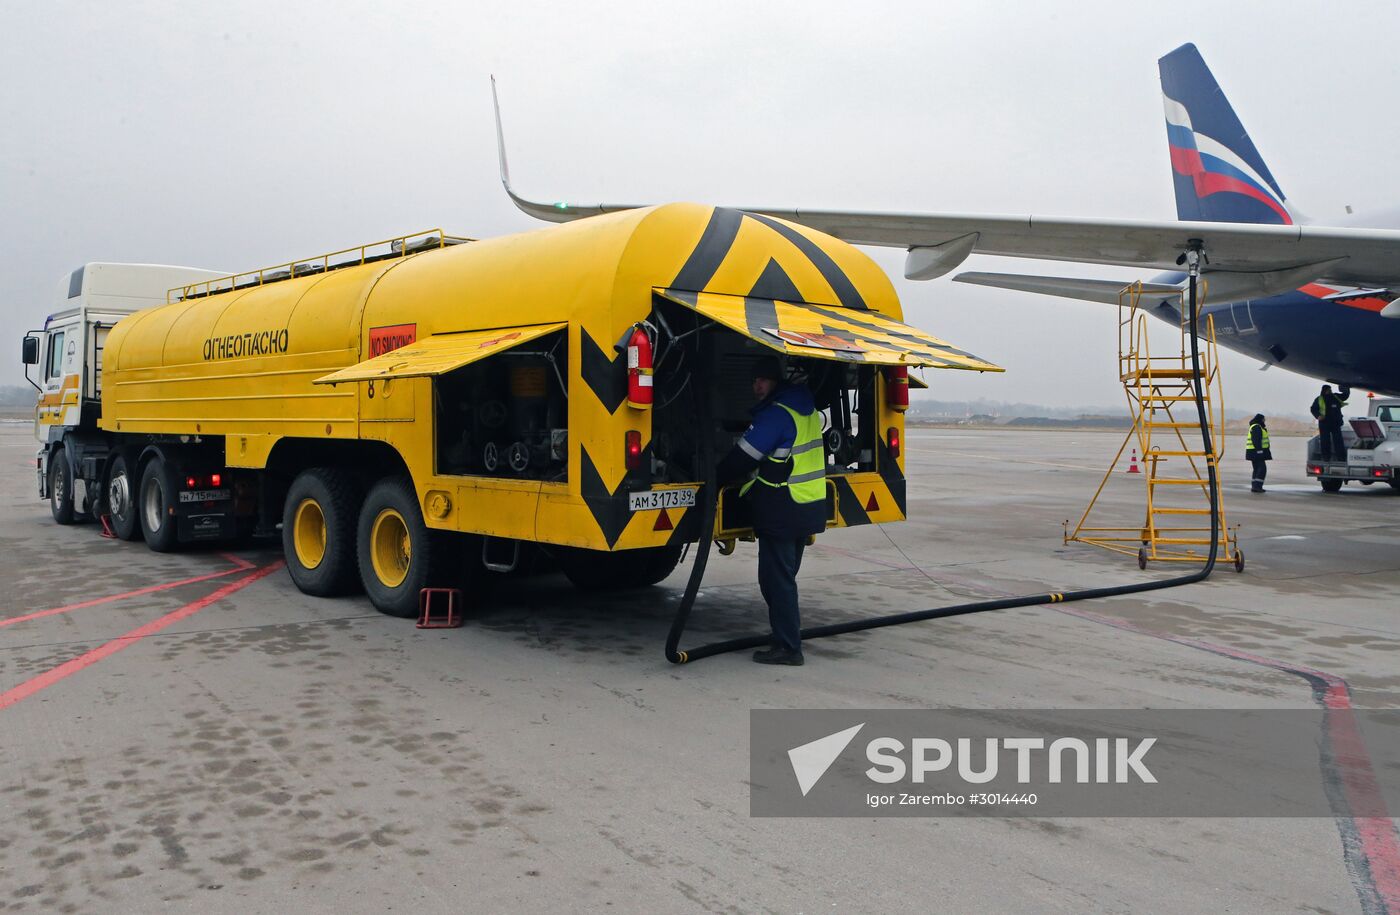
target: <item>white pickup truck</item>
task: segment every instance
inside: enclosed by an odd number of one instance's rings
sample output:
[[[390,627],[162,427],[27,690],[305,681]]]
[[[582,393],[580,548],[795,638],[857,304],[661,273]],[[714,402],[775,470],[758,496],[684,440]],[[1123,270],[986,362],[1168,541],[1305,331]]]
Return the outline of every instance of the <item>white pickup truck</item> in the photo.
[[[1347,481],[1357,481],[1364,485],[1385,481],[1393,488],[1400,488],[1400,399],[1371,399],[1368,416],[1350,418],[1343,434],[1346,451],[1346,460],[1324,462],[1320,457],[1320,437],[1313,437],[1308,444],[1307,474],[1317,479],[1325,492],[1337,492]]]

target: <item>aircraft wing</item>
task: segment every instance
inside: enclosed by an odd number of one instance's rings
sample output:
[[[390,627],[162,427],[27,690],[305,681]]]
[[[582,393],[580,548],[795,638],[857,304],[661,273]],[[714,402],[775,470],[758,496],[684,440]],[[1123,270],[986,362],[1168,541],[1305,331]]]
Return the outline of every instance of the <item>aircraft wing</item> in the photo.
[[[1195,238],[1203,241],[1206,258],[1205,275],[1236,274],[1230,282],[1248,287],[1254,294],[1271,294],[1291,287],[1274,288],[1284,279],[1321,280],[1361,287],[1400,286],[1400,230],[1186,221],[1152,221],[1016,216],[868,212],[755,207],[738,209],[803,224],[854,244],[905,248],[908,252],[904,273],[910,279],[934,279],[956,269],[971,253],[1146,268],[1167,271],[1178,268],[1178,258]],[[554,203],[529,200],[517,194],[511,186],[497,104],[498,149],[503,186],[516,206],[527,214],[547,221],[562,222],[646,205]],[[1215,288],[1223,290],[1225,276],[1213,276]],[[1270,274],[1276,281],[1268,282],[1258,274]]]
[[[933,279],[952,271],[971,253],[1123,266],[1169,271],[1179,269],[1177,259],[1193,239],[1201,239],[1209,263],[1203,273],[1286,273],[1348,285],[1392,287],[1400,283],[1400,230],[1168,221],[1141,221],[1047,217],[862,212],[739,207],[744,210],[803,224],[853,244],[908,248],[905,275],[911,279]],[[628,205],[543,203],[522,199],[506,186],[519,209],[542,220],[560,222],[632,208]]]
[[[1108,304],[1118,304],[1127,282],[1120,280],[1107,280],[979,272],[963,272],[954,277],[954,281],[964,283],[1036,293]],[[1143,282],[1141,290],[1144,297],[1166,296],[1175,297],[1181,292],[1181,287],[1168,284]]]

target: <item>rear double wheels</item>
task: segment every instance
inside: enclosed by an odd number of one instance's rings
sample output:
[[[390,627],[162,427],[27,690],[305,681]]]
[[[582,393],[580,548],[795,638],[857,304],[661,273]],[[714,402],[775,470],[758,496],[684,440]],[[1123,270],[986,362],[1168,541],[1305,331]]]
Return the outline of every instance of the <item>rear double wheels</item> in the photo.
[[[154,454],[146,463],[143,470],[135,509],[139,519],[141,532],[149,548],[157,552],[171,552],[179,548],[176,513],[176,501],[178,497],[178,484],[173,467],[162,457]]]
[[[119,454],[114,457],[108,477],[106,499],[110,523],[114,534],[121,539],[129,541],[140,539],[142,534],[137,507],[137,485],[124,455]]]
[[[282,532],[284,555],[291,578],[302,592],[317,596],[333,596],[358,591],[360,580],[357,567],[355,541],[361,490],[352,474],[338,468],[321,467],[304,470],[291,482],[284,505]]]
[[[403,618],[417,617],[419,591],[433,585],[437,569],[445,552],[444,535],[429,531],[424,521],[414,488],[408,478],[394,477],[379,481],[369,490],[360,509],[356,540],[359,573],[367,595],[378,610],[388,615]]]
[[[1323,491],[1329,493],[1334,493],[1341,490],[1344,481],[1339,479],[1328,479],[1324,478],[1320,480],[1320,485]]]

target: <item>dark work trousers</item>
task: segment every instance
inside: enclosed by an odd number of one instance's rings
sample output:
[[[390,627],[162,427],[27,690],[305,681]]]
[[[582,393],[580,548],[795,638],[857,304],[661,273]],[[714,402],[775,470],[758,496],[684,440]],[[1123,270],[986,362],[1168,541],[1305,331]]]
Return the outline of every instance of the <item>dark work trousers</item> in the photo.
[[[807,538],[794,539],[759,536],[758,580],[761,592],[768,606],[773,645],[796,652],[801,650],[798,592],[796,580]]]
[[[1253,458],[1251,462],[1253,470],[1252,475],[1252,483],[1262,485],[1265,480],[1267,473],[1267,461],[1262,458]]]
[[[1324,429],[1319,427],[1321,458],[1324,462],[1334,460],[1340,461],[1345,460],[1345,449],[1342,429]]]

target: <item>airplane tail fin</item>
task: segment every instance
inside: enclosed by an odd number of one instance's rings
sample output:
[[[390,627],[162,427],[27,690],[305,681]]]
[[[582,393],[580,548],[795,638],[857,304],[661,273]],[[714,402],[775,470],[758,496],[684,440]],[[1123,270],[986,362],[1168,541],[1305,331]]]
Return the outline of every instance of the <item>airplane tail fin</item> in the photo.
[[[1158,60],[1178,215],[1181,220],[1292,225],[1297,217],[1194,44],[1187,43]]]

